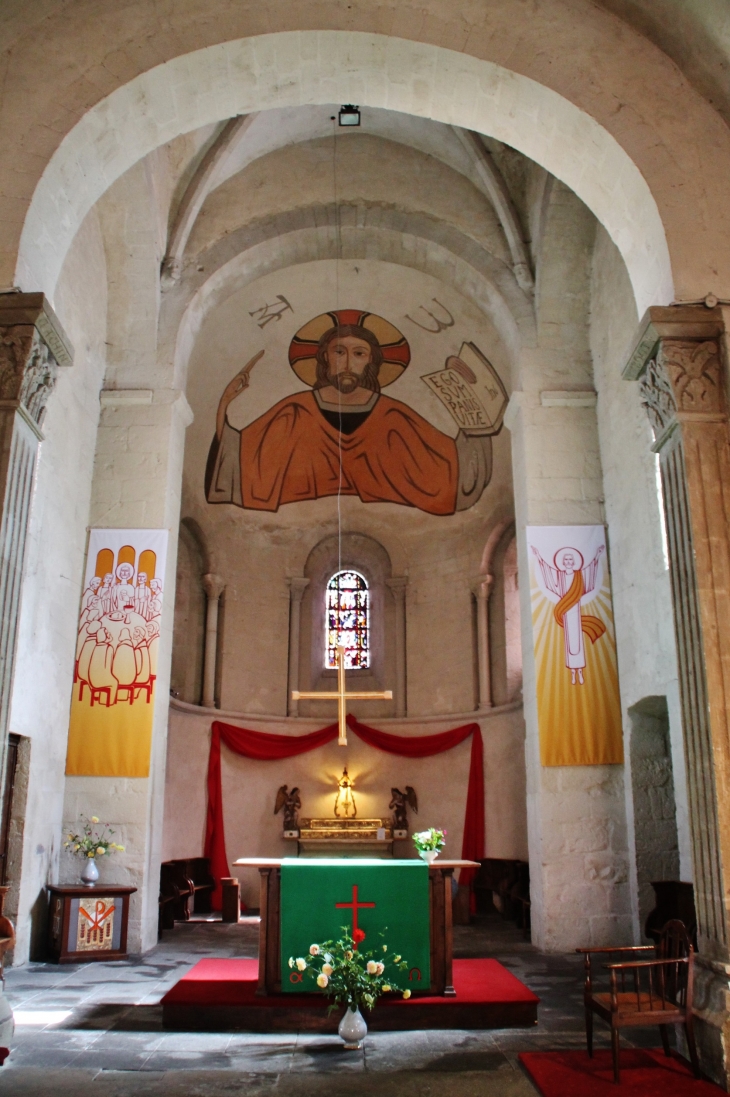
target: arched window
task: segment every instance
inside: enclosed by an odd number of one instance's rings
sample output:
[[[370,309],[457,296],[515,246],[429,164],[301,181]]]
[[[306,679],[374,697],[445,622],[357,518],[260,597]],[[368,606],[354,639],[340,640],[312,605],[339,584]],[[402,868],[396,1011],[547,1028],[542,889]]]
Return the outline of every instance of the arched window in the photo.
[[[326,630],[325,643],[326,647],[325,668],[337,669],[337,646],[345,647],[345,669],[361,669],[370,667],[370,611],[368,585],[363,576],[352,570],[344,570],[333,575],[327,584],[325,612]]]

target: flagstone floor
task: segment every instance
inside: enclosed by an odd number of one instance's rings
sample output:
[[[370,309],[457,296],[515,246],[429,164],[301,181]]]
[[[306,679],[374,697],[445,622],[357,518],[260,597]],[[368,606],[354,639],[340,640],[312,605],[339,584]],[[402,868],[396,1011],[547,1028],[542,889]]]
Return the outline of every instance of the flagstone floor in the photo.
[[[258,927],[252,923],[235,926],[201,922],[178,925],[148,955],[128,962],[64,966],[36,963],[7,971],[5,991],[17,1018],[11,1055],[0,1071],[0,1094],[15,1097],[189,1097],[222,1097],[243,1093],[252,1097],[307,1097],[311,1094],[386,1097],[531,1097],[536,1092],[517,1062],[518,1051],[584,1047],[581,958],[573,955],[544,955],[523,939],[520,931],[494,914],[471,926],[455,928],[455,956],[495,956],[541,998],[537,1028],[488,1031],[433,1031],[371,1034],[360,1052],[345,1052],[337,1038],[311,1034],[175,1033],[163,1029],[159,1002],[163,994],[201,957],[256,956]],[[658,1045],[658,1030],[633,1030],[641,1046]],[[596,1027],[597,1046],[610,1046],[600,1025]]]

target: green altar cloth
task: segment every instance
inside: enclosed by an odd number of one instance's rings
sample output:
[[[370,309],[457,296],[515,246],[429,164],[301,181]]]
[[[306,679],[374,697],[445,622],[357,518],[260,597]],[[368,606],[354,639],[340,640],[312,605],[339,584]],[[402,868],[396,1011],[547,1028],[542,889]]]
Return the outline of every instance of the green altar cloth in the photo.
[[[310,944],[341,938],[343,925],[358,939],[355,928],[365,934],[359,945],[359,950],[376,952],[386,965],[386,972],[398,985],[415,990],[428,990],[430,983],[430,927],[428,866],[422,860],[322,859],[286,858],[281,863],[281,956],[282,992],[317,991],[312,976],[289,970],[289,957],[308,957]],[[391,959],[399,953],[408,964],[408,972],[396,971]],[[384,942],[388,947],[387,953],[381,952]]]

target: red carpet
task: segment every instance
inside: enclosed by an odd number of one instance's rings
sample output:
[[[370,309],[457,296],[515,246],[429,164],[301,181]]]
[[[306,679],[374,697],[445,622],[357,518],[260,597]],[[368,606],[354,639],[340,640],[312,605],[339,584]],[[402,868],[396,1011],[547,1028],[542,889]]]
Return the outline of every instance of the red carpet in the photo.
[[[340,1014],[327,1015],[328,1000],[320,994],[286,994],[266,997],[255,995],[259,961],[250,959],[207,959],[197,963],[162,999],[164,1025],[168,1027],[194,1029],[235,1027],[258,1031],[291,1031],[294,1027],[313,1031],[336,1031]],[[369,1027],[375,1030],[438,1028],[495,1028],[535,1025],[539,998],[494,959],[454,960],[453,974],[456,997],[415,996],[407,1001],[399,997],[385,997],[367,1018]]]
[[[595,1050],[593,1059],[589,1058],[586,1051],[530,1052],[520,1054],[519,1058],[542,1097],[616,1097],[623,1094],[639,1097],[716,1097],[724,1091],[712,1083],[695,1079],[689,1065],[677,1056],[667,1058],[662,1050],[622,1049],[620,1059],[620,1088],[614,1084],[611,1052],[607,1050]]]

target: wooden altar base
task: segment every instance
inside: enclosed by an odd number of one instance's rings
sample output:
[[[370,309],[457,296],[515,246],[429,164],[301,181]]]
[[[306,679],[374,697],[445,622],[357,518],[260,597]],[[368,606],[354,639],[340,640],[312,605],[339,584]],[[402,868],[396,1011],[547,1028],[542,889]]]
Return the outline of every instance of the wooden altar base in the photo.
[[[163,1024],[168,1029],[192,1031],[233,1029],[262,1033],[293,1032],[336,1033],[342,1009],[327,1013],[328,1000],[320,994],[280,994],[263,996],[257,993],[258,961],[254,959],[207,959],[199,962],[162,998]],[[538,997],[494,959],[453,960],[454,997],[414,996],[408,1001],[396,996],[383,998],[366,1020],[370,1031],[397,1031],[435,1029],[494,1029],[534,1026],[537,1022]]]

